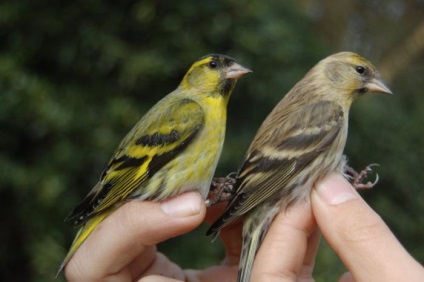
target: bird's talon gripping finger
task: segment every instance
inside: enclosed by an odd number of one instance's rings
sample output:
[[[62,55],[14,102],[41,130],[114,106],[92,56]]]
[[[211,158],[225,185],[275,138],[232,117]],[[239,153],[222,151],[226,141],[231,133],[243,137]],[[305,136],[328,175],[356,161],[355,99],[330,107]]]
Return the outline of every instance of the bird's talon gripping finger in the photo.
[[[209,193],[208,198],[205,203],[207,207],[209,207],[218,203],[223,202],[229,201],[232,198],[234,185],[235,183],[235,178],[231,175],[236,175],[236,173],[231,173],[225,177],[222,177],[214,178],[211,184],[210,192]]]
[[[372,168],[370,167],[377,166],[379,165],[375,163],[369,165],[359,173],[356,173],[356,175],[354,178],[353,184],[352,184],[356,190],[363,189],[370,189],[374,187],[377,183],[379,181],[379,177],[377,173],[376,176],[376,178],[374,182],[372,182],[362,183],[362,182],[368,175],[372,170]]]

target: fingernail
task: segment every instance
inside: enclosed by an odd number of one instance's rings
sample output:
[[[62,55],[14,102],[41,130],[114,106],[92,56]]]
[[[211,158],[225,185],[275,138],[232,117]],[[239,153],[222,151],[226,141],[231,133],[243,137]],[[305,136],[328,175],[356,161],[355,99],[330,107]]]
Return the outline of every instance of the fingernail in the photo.
[[[161,204],[162,210],[168,215],[174,217],[183,217],[192,216],[200,213],[201,209],[202,202],[204,201],[201,197],[199,193],[195,192],[189,192],[176,197],[166,201]]]
[[[319,197],[326,203],[332,205],[336,205],[344,203],[352,200],[358,198],[358,194],[347,180],[341,175],[337,173],[334,173],[327,176],[323,179],[317,182],[315,186],[315,189]]]

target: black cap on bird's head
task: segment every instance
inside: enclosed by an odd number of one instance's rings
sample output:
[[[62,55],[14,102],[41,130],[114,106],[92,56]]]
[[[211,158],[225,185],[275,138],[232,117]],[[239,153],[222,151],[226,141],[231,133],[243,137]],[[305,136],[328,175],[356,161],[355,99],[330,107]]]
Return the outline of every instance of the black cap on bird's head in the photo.
[[[199,88],[203,91],[212,92],[217,90],[222,94],[230,94],[235,85],[237,79],[248,73],[252,72],[251,70],[239,64],[232,58],[228,56],[220,54],[211,54],[199,58],[191,67],[186,74],[182,82],[182,85],[190,85]]]
[[[201,57],[198,61],[207,60],[210,68],[215,69],[223,69],[224,79],[237,79],[248,73],[252,72],[251,70],[239,64],[232,58],[228,56],[220,54],[212,54]]]

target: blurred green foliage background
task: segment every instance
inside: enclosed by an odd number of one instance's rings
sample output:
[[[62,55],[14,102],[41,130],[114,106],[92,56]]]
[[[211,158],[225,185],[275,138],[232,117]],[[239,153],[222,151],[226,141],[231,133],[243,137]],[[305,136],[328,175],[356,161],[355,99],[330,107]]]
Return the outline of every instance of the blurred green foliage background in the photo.
[[[351,166],[360,169],[372,162],[381,164],[377,169],[381,180],[376,188],[362,193],[367,202],[380,214],[399,239],[418,261],[424,263],[424,176],[423,169],[424,147],[424,0],[332,1],[328,0],[274,1],[233,0],[225,1],[118,1],[78,0],[72,1],[23,0],[19,1],[2,1],[0,5],[0,240],[0,276],[3,281],[51,281],[76,232],[70,224],[62,223],[65,216],[94,185],[110,156],[122,137],[153,104],[176,87],[191,63],[199,57],[209,53],[226,53],[255,72],[240,81],[230,102],[226,142],[217,175],[223,175],[237,169],[250,142],[262,121],[277,102],[318,60],[332,53],[344,50],[355,51],[371,59],[396,95],[391,97],[374,95],[363,98],[352,107],[347,152]],[[170,257],[186,267],[199,268],[218,262],[223,255],[218,241],[211,245],[204,226],[189,234],[159,246]],[[315,273],[317,281],[335,281],[345,269],[336,256],[324,243],[318,257]],[[185,244],[186,252],[179,251],[180,244]]]

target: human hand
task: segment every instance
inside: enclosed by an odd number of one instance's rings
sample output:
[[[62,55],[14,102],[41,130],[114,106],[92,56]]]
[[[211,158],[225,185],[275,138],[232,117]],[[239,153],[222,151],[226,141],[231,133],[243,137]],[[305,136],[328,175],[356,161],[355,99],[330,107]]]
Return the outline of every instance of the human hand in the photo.
[[[277,215],[257,255],[254,267],[252,271],[252,281],[314,281],[312,275],[315,255],[318,248],[319,234],[316,223],[328,242],[343,262],[349,271],[341,276],[340,281],[346,282],[355,281],[424,281],[424,268],[409,255],[383,221],[366,203],[357,192],[343,176],[334,173],[317,182],[311,194],[311,204],[306,203],[295,205],[286,212]]]
[[[77,251],[65,268],[65,275],[68,281],[172,281],[180,280],[191,281],[234,281],[236,277],[241,242],[240,241],[241,225],[237,224],[222,233],[222,237],[226,251],[226,256],[223,262],[219,265],[202,270],[184,270],[172,262],[165,256],[157,251],[156,244],[171,238],[188,232],[198,226],[204,219],[206,212],[204,201],[196,191],[182,195],[162,203],[145,201],[132,201],[127,203],[104,220],[92,233]],[[208,211],[208,217],[217,217],[224,207],[219,205]]]
[[[311,195],[312,209],[318,225],[327,241],[343,262],[350,272],[344,274],[340,281],[424,281],[424,268],[410,256],[380,217],[367,204],[345,178],[338,174],[332,174],[321,181],[317,184]]]
[[[290,208],[287,212],[278,214],[271,227],[256,257],[252,273],[252,281],[313,281],[312,273],[320,235],[316,223],[320,227],[324,236],[350,271],[342,276],[340,281],[422,281],[424,277],[424,269],[407,253],[377,214],[367,205],[353,188],[342,176],[333,174],[318,182],[311,195],[311,203],[301,203]],[[183,270],[157,251],[154,244],[189,231],[201,223],[205,215],[205,207],[203,201],[197,193],[187,193],[166,202],[167,204],[134,201],[125,205],[107,219],[87,240],[74,256],[65,270],[67,278],[71,281],[88,281],[112,279],[116,281],[174,281],[178,280],[195,281],[236,281],[241,242],[241,224],[234,224],[222,230],[221,234],[226,250],[226,257],[220,265],[210,267],[204,270]],[[223,210],[219,205],[209,210],[207,218],[211,221]],[[172,211],[173,205],[177,210]]]

